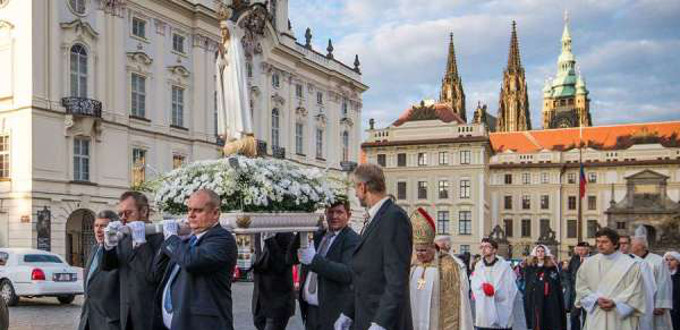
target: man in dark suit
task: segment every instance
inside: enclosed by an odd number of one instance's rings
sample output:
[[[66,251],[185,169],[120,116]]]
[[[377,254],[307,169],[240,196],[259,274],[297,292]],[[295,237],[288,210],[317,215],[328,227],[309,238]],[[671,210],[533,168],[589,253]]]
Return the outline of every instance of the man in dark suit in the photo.
[[[354,170],[354,178],[356,195],[362,205],[369,208],[367,222],[362,231],[361,240],[353,255],[352,264],[354,297],[334,324],[334,329],[349,329],[351,325],[354,330],[409,330],[413,328],[411,316],[409,292],[409,276],[413,242],[412,230],[409,218],[402,208],[393,203],[386,195],[385,181],[382,169],[375,164],[361,164]]]
[[[287,251],[294,237],[292,233],[265,234],[253,236],[255,241],[256,260],[253,266],[254,284],[252,303],[252,309],[255,327],[259,330],[282,330],[286,328],[289,319],[295,312],[295,299],[292,276],[292,260],[287,255]]]
[[[307,248],[299,249],[299,239],[294,240],[291,251],[299,262],[303,263],[300,280],[301,286],[299,298],[300,309],[306,330],[321,330],[332,329],[334,323],[350,299],[354,299],[351,287],[352,273],[350,265],[354,251],[361,237],[347,225],[351,215],[349,202],[345,199],[333,204],[326,209],[326,218],[329,229],[314,233],[314,244],[310,244]]]
[[[120,284],[120,314],[121,330],[147,330],[152,328],[153,297],[157,286],[164,271],[162,267],[154,268],[154,259],[163,241],[163,234],[155,234],[145,237],[145,224],[149,222],[149,214],[150,210],[147,197],[138,192],[130,191],[122,194],[118,204],[119,215],[123,223],[115,221],[110,223],[105,230],[104,249],[102,260],[102,269],[108,271],[118,269]],[[108,234],[117,231],[123,224],[131,228],[131,235],[124,236],[119,242],[117,236]]]
[[[574,254],[569,262],[570,280],[570,284],[572,288],[575,288],[576,278],[578,270],[585,260],[589,255],[589,246],[587,242],[579,242],[574,249]],[[570,311],[570,316],[571,330],[580,330],[585,320],[585,309],[574,307],[574,302],[575,294],[573,294],[568,306]]]
[[[175,219],[162,221],[165,240],[161,247],[160,253],[156,258],[156,263],[162,266],[167,264],[166,272],[156,294],[154,320],[154,329],[188,330],[197,329],[218,330],[233,330],[231,287],[231,279],[237,257],[237,247],[233,235],[219,225],[221,199],[214,191],[203,189],[192,194],[187,203],[188,209],[188,224],[193,234],[185,241],[178,236],[178,224]]]
[[[82,308],[81,317],[78,330],[120,330],[120,287],[118,270],[105,271],[100,268],[103,250],[104,232],[105,227],[112,221],[118,221],[119,218],[115,212],[108,210],[99,212],[94,222],[94,231],[96,242],[93,246],[88,258],[88,262],[83,270],[83,279],[85,299]]]

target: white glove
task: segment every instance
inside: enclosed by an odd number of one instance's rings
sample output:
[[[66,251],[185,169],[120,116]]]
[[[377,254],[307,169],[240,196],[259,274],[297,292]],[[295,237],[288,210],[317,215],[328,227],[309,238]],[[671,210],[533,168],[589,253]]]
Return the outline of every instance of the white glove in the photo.
[[[167,240],[169,237],[178,235],[179,224],[178,224],[177,220],[172,219],[170,220],[162,220],[164,238]]]
[[[298,249],[298,258],[299,260],[302,264],[307,265],[311,264],[316,254],[316,252],[315,248],[313,244],[309,244],[306,248],[302,248]]]
[[[270,232],[264,232],[266,233],[262,233],[262,238],[263,240],[267,240],[275,237],[276,235],[276,233]]]
[[[110,222],[104,230],[104,247],[108,250],[112,249],[118,245],[119,239],[118,235],[120,228],[124,225],[119,221]]]
[[[375,323],[371,323],[371,326],[367,329],[370,330],[384,330],[386,329],[381,326]]]
[[[129,223],[126,225],[130,228],[132,237],[133,244],[135,247],[140,245],[146,243],[145,232],[145,223],[141,221],[134,221]]]
[[[352,319],[351,319],[342,313],[341,313],[337,320],[335,321],[333,330],[349,330],[353,322]]]

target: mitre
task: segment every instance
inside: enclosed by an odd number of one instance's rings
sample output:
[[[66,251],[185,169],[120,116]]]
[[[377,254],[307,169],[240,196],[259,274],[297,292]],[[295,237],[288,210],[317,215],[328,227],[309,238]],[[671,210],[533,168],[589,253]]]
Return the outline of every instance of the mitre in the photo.
[[[410,218],[412,224],[413,232],[413,237],[414,245],[432,245],[434,241],[436,235],[434,222],[431,216],[427,213],[428,212],[419,206],[412,214]]]

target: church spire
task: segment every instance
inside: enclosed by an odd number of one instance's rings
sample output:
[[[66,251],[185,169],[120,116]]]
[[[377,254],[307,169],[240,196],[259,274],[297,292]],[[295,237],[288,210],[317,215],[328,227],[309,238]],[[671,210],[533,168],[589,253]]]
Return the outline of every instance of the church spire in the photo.
[[[514,20],[512,23],[512,29],[510,45],[509,52],[507,69],[510,71],[516,71],[522,68],[521,63],[519,50],[519,46],[516,28],[516,23]]]
[[[442,84],[440,98],[440,102],[448,104],[455,113],[458,114],[463,121],[467,122],[465,106],[465,97],[460,76],[458,71],[453,38],[453,33],[450,33],[450,39],[446,72],[442,80]]]
[[[522,66],[519,51],[519,46],[517,33],[516,22],[513,20],[509,53],[508,58],[508,65],[503,74],[503,82],[501,88],[499,100],[498,119],[496,123],[496,131],[502,132],[531,130],[531,122],[530,118],[528,92],[525,76],[525,72]]]
[[[456,58],[455,53],[455,49],[453,39],[453,33],[450,33],[450,41],[448,54],[447,69],[446,76],[453,77],[458,77],[458,72]]]

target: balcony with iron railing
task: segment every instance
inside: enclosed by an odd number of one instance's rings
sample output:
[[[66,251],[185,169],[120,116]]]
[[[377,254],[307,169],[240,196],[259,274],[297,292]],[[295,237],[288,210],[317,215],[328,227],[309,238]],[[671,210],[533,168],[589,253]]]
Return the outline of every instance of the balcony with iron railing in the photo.
[[[286,154],[286,150],[285,147],[276,146],[272,146],[272,155],[274,158],[281,159],[285,159]]]
[[[66,109],[66,113],[72,115],[77,116],[81,116],[98,118],[102,118],[102,103],[97,100],[81,97],[62,97],[61,102],[62,106]]]

